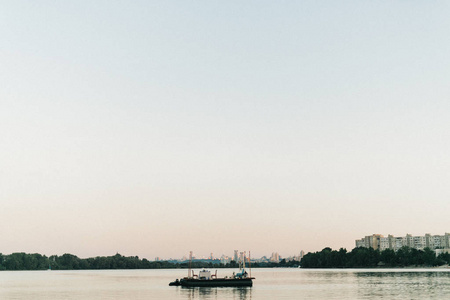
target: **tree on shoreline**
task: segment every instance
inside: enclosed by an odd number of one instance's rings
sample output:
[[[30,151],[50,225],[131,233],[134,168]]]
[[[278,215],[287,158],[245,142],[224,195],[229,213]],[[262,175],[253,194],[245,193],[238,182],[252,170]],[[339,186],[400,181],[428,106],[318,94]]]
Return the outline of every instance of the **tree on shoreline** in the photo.
[[[119,254],[112,256],[101,256],[83,259],[71,254],[64,254],[60,256],[54,255],[49,257],[39,254],[13,253],[9,255],[4,255],[0,253],[0,270],[45,270],[49,269],[54,270],[88,270],[111,269],[185,269],[189,268],[189,262],[151,261],[145,259],[141,259],[137,256],[126,257]],[[237,268],[238,264],[234,261],[224,265],[210,262],[200,261],[194,261],[190,264],[192,268]],[[291,261],[284,264],[264,263],[252,263],[252,268],[265,267],[276,267],[274,266],[286,267],[291,266]]]
[[[346,249],[341,249],[337,251],[327,247],[320,252],[308,253],[301,259],[301,268],[362,268],[385,267],[431,266],[438,266],[450,263],[450,253],[443,253],[436,257],[435,252],[427,247],[423,251],[407,247],[403,247],[396,252],[390,249],[381,251],[370,248],[358,247],[347,253]]]

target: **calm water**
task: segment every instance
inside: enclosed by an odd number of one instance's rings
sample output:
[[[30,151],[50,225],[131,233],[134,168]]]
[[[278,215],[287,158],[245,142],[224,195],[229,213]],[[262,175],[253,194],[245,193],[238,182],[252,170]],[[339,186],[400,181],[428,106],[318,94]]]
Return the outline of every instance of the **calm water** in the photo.
[[[188,270],[122,270],[100,271],[36,271],[0,272],[0,299],[86,299],[213,299],[398,299],[450,299],[450,269],[424,269],[366,270],[362,269],[330,270],[274,269],[253,269],[252,274],[256,279],[252,288],[193,288],[169,287],[168,283],[173,280],[185,276]],[[219,277],[231,274],[235,270],[219,269],[218,273]]]

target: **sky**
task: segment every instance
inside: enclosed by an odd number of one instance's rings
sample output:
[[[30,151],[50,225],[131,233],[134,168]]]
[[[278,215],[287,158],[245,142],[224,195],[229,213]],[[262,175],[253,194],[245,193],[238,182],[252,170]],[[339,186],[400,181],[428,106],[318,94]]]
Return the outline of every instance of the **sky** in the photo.
[[[70,253],[83,257],[119,254],[149,258],[182,257],[192,251],[197,255],[232,255],[234,249],[251,251],[253,258],[277,252],[284,257],[327,247],[353,249],[356,239],[376,233],[394,236],[440,234],[450,231],[450,157],[447,152],[450,145],[450,7],[449,1],[108,1],[32,1],[17,0],[0,2],[0,253],[18,252],[37,253],[48,255]]]

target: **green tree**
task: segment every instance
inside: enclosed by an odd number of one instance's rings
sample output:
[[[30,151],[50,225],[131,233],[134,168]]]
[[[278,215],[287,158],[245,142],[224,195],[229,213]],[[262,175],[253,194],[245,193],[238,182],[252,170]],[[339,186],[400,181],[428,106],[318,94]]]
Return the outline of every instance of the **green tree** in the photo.
[[[436,257],[436,255],[434,251],[427,247],[427,248],[424,249],[423,254],[423,260],[425,265],[432,266],[437,266],[439,263]]]
[[[380,260],[388,266],[396,266],[397,264],[397,257],[395,251],[391,249],[384,249],[380,254]]]

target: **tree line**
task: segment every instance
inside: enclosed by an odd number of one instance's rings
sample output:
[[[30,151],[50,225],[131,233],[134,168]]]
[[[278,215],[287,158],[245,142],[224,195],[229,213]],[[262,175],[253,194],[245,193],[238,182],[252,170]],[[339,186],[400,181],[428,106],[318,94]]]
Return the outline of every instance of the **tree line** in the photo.
[[[84,270],[107,269],[186,269],[190,267],[195,269],[204,268],[238,268],[239,265],[234,261],[224,264],[202,261],[182,262],[160,261],[150,261],[145,258],[141,259],[137,256],[130,256],[128,257],[117,254],[113,256],[102,256],[91,258],[80,258],[71,254],[64,254],[60,256],[54,255],[49,257],[40,254],[14,253],[7,255],[0,254],[0,270]],[[272,267],[276,265],[272,263],[254,264],[252,262],[252,267]]]
[[[302,258],[301,263],[301,268],[361,268],[384,267],[430,266],[440,266],[450,263],[450,253],[442,253],[437,256],[433,250],[425,247],[424,251],[408,247],[403,247],[397,251],[389,249],[381,251],[377,249],[360,247],[356,248],[349,252],[345,249],[333,250],[328,247],[319,252],[309,253]]]
[[[198,261],[188,262],[154,261],[150,261],[145,258],[141,259],[137,256],[123,256],[119,254],[112,256],[102,256],[91,258],[80,258],[72,254],[54,255],[49,257],[39,254],[15,253],[4,255],[0,253],[0,270],[74,270],[117,269],[186,269],[190,266],[195,269],[204,268],[237,268],[238,264],[234,260],[224,265],[211,262]],[[370,248],[355,248],[349,252],[345,249],[333,250],[328,247],[319,252],[309,253],[304,256],[300,262],[301,268],[361,268],[384,267],[429,266],[438,266],[450,263],[450,253],[443,253],[436,257],[435,252],[426,247],[423,251],[412,248],[404,247],[396,252],[390,249],[381,251]],[[300,264],[295,261],[287,261],[283,259],[280,263],[252,263],[251,268],[292,267],[296,267]]]
[[[171,264],[163,261],[161,262],[152,262],[145,259],[140,259],[136,256],[126,257],[119,254],[112,256],[89,258],[83,259],[71,254],[64,254],[60,256],[54,255],[49,257],[39,254],[13,253],[9,255],[0,254],[0,270],[45,270],[49,269],[54,270],[71,270],[94,269],[137,269],[170,268]]]

